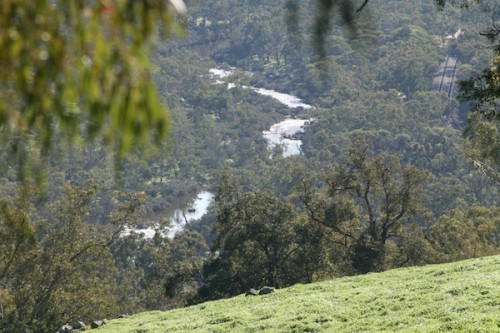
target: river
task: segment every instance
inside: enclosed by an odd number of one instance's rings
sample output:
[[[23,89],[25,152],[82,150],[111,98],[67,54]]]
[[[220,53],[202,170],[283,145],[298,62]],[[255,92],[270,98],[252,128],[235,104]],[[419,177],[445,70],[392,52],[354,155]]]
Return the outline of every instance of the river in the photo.
[[[143,234],[143,237],[147,239],[151,239],[155,236],[156,232],[160,232],[163,237],[173,238],[175,234],[183,229],[186,223],[200,219],[204,215],[206,214],[210,205],[214,199],[214,194],[207,191],[200,191],[191,204],[182,209],[176,209],[170,219],[171,224],[169,228],[163,228],[157,223],[152,223],[154,225],[146,228],[128,227],[120,234],[123,236],[127,236],[133,233],[139,234]]]
[[[162,228],[157,222],[150,227],[141,229],[139,228],[126,228],[121,236],[126,236],[132,233],[142,234],[145,238],[150,239],[154,237],[156,232],[160,232],[163,236],[173,238],[177,232],[181,231],[187,222],[198,220],[206,214],[208,209],[214,198],[214,194],[207,191],[200,191],[191,204],[182,209],[176,209],[170,218],[171,226],[168,228]],[[271,152],[279,144],[283,150],[283,157],[287,157],[301,154],[301,150],[302,140],[293,137],[304,131],[304,126],[313,119],[287,118],[275,124],[274,124],[267,130],[263,130],[263,136],[268,142],[268,147]],[[241,88],[250,89],[258,94],[273,98],[289,108],[296,108],[313,109],[313,106],[302,102],[299,98],[293,95],[262,88],[255,87],[241,86]],[[227,89],[232,89],[238,86],[233,82],[228,82],[228,78],[233,74],[234,69],[230,70],[226,70],[217,68],[213,68],[208,71],[215,84],[227,84]]]
[[[287,118],[273,125],[269,129],[263,131],[263,136],[268,142],[268,147],[271,152],[276,146],[280,145],[283,150],[283,157],[287,157],[301,154],[301,150],[302,140],[293,137],[304,131],[304,127],[308,122],[313,120],[313,118],[308,119],[292,118]],[[296,108],[313,109],[313,106],[302,102],[302,100],[293,95],[280,92],[273,90],[256,87],[240,86],[245,89],[250,89],[261,95],[273,98],[289,108]],[[208,71],[216,84],[220,84],[227,83],[229,89],[235,88],[236,84],[232,82],[226,82],[229,77],[233,74],[234,69],[230,70],[225,70],[217,68],[213,68]]]

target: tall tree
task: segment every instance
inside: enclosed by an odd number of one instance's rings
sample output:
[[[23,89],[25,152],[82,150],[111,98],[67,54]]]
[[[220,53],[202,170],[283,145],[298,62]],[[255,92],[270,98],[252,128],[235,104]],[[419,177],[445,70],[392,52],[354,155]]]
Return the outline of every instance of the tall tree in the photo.
[[[241,192],[226,175],[222,180],[216,199],[217,220],[214,229],[216,237],[212,250],[217,256],[206,262],[204,271],[206,286],[200,290],[200,298],[205,299],[215,298],[238,294],[250,288],[257,288],[267,285],[278,287],[284,287],[300,282],[312,282],[314,274],[323,263],[322,235],[317,226],[305,219],[298,218],[292,204],[277,197],[272,192]]]
[[[337,242],[345,247],[351,254],[351,262],[355,271],[363,273],[370,271],[384,269],[386,245],[390,242],[397,242],[404,236],[407,227],[413,224],[423,222],[422,218],[425,212],[420,202],[420,197],[426,178],[426,174],[411,166],[400,166],[399,162],[392,156],[386,157],[382,155],[370,156],[370,151],[368,145],[360,145],[347,153],[343,161],[334,167],[333,171],[325,173],[321,178],[326,186],[315,189],[310,186],[299,186],[297,194],[310,218],[320,224],[328,228],[336,235]],[[320,194],[322,188],[326,193]]]

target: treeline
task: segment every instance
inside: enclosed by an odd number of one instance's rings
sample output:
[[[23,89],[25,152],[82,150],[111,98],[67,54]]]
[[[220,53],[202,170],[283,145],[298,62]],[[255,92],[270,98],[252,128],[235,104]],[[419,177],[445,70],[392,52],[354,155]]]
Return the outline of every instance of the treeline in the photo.
[[[499,253],[500,209],[474,206],[464,210],[456,209],[435,219],[421,202],[429,173],[408,165],[402,166],[395,156],[370,153],[369,146],[360,144],[358,148],[349,152],[337,163],[314,167],[304,160],[291,158],[279,166],[268,170],[269,183],[260,190],[243,190],[244,176],[227,172],[221,179],[213,210],[199,222],[191,224],[173,238],[167,238],[158,233],[150,240],[137,233],[122,238],[124,228],[146,223],[145,193],[113,191],[110,201],[104,206],[105,197],[99,185],[92,182],[76,186],[66,185],[60,195],[48,201],[33,203],[32,198],[40,197],[33,188],[23,187],[18,196],[10,200],[3,200],[1,214],[1,262],[2,329],[6,332],[27,331],[42,332],[53,329],[62,323],[82,320],[89,322],[95,319],[151,309],[167,309],[206,300],[237,295],[249,288],[270,285],[284,287],[298,283],[307,283],[336,276],[365,273],[398,267],[450,261]],[[98,221],[94,215],[97,207],[108,206],[107,214]],[[283,166],[289,167],[289,173],[283,173]]]
[[[202,286],[194,300],[198,301],[237,295],[248,289],[268,285],[284,287],[299,283],[307,283],[336,276],[368,273],[400,267],[446,262],[479,256],[497,254],[500,249],[500,208],[473,206],[465,210],[454,209],[436,219],[423,203],[424,190],[427,184],[429,173],[410,165],[401,165],[394,155],[371,153],[370,146],[359,143],[356,148],[347,152],[338,163],[325,165],[313,172],[308,162],[296,163],[286,184],[291,189],[285,197],[270,189],[265,190],[243,191],[235,177],[228,173],[222,179],[217,194],[215,208],[214,240],[211,247],[213,257],[204,262]]]

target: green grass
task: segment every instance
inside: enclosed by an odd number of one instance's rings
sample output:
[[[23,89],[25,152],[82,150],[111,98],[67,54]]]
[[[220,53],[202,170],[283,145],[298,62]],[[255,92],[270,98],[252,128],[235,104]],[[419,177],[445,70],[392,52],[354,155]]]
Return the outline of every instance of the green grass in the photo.
[[[103,333],[129,332],[134,333],[182,332],[458,332],[500,332],[500,255],[446,264],[393,270],[382,273],[342,278],[306,285],[296,285],[265,296],[253,297],[238,296],[230,299],[204,303],[196,306],[164,312],[155,311],[138,314],[128,318],[114,320],[96,332]]]

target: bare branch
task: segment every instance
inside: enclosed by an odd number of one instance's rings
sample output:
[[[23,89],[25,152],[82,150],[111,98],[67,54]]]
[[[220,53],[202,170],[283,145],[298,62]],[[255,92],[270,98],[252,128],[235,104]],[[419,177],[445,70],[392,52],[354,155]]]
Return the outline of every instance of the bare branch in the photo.
[[[368,3],[369,1],[370,0],[365,0],[361,6],[356,10],[356,13],[360,13]]]

